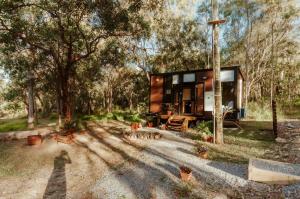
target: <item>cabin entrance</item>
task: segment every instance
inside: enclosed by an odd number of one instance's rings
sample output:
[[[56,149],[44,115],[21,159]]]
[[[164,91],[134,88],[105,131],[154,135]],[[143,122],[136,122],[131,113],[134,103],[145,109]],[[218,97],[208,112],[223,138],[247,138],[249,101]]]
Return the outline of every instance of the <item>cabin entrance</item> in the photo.
[[[191,85],[183,85],[182,87],[176,86],[173,87],[173,109],[175,114],[190,115],[204,115],[204,82],[203,82]]]
[[[196,101],[195,105],[196,115],[204,115],[204,82],[203,82],[196,84],[196,89],[195,87],[196,93]]]
[[[193,85],[189,85],[191,86],[184,86],[182,92],[182,113],[185,114],[194,114],[194,107],[195,103],[194,99],[195,91],[195,86]]]

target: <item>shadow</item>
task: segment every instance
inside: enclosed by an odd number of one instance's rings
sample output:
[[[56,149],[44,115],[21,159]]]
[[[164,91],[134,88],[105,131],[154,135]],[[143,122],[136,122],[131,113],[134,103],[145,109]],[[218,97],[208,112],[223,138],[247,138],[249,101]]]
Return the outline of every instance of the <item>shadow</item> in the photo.
[[[243,164],[245,165],[229,163],[222,162],[220,165],[220,162],[211,161],[213,162],[209,162],[207,165],[211,166],[219,170],[221,170],[225,172],[234,176],[236,176],[241,178],[247,180],[248,166],[249,165]]]
[[[161,150],[150,145],[144,148],[143,153],[144,158],[139,158],[128,153],[119,146],[115,145],[100,137],[94,132],[92,128],[89,128],[87,134],[113,151],[121,155],[123,159],[131,162],[135,166],[128,168],[126,167],[116,174],[112,173],[107,178],[101,179],[97,182],[98,190],[100,191],[107,186],[119,186],[122,184],[126,184],[129,189],[131,189],[133,195],[137,196],[139,198],[150,198],[154,195],[153,191],[156,187],[160,189],[160,191],[171,197],[174,193],[174,188],[181,183],[179,179],[179,166],[185,165],[192,168],[195,179],[200,182],[207,184],[214,192],[225,191],[227,189],[234,189],[233,184],[235,182],[227,182],[227,180],[233,178],[233,181],[240,180],[246,183],[245,180],[244,175],[235,175],[234,169],[244,169],[237,166],[230,169],[231,164],[227,165],[222,163],[219,165],[216,163],[212,163],[212,165],[208,165],[196,159],[196,160],[191,161],[193,157],[183,158],[183,159],[178,156],[169,155],[167,151]],[[191,145],[190,140],[186,140],[187,142],[171,137],[166,139],[172,142],[179,142]],[[181,152],[191,154],[191,152],[179,146],[177,150]],[[113,129],[107,128],[101,128],[111,134],[111,136],[115,136],[115,132],[109,132],[114,130]],[[138,147],[129,142],[123,142],[123,143],[136,148]],[[81,145],[86,148],[90,147],[86,145]],[[101,187],[102,182],[105,187]],[[239,187],[243,187],[242,183]],[[108,166],[113,167],[113,165],[109,165]]]
[[[194,153],[186,149],[179,147],[177,147],[177,150],[181,152],[195,156],[196,156],[196,153]]]
[[[92,128],[87,127],[88,136],[89,135],[100,143],[109,148],[113,151],[121,155],[123,160],[131,163],[129,164],[134,164],[134,167],[120,169],[118,165],[111,164],[103,159],[101,156],[91,149],[88,145],[81,143],[76,143],[85,148],[86,148],[94,154],[101,158],[107,166],[114,170],[118,169],[118,173],[109,173],[109,178],[105,178],[101,179],[97,182],[97,187],[101,189],[101,183],[104,179],[106,185],[112,183],[118,183],[118,185],[124,184],[130,188],[133,194],[139,198],[153,198],[156,194],[156,188],[159,183],[161,179],[168,182],[164,185],[160,185],[161,190],[167,195],[175,194],[170,189],[178,183],[169,177],[165,172],[160,169],[141,160],[129,154],[125,151],[119,147],[113,145],[97,135]],[[109,131],[113,129],[109,129],[105,130],[113,136],[115,136],[114,132]],[[140,149],[139,147],[129,143],[123,142],[125,144]],[[111,186],[116,186],[115,184],[111,184]],[[106,128],[101,128],[104,130]]]
[[[62,150],[59,156],[55,157],[54,162],[54,168],[51,175],[49,180],[45,191],[43,197],[43,199],[62,199],[66,198],[66,190],[67,192],[66,182],[65,165],[67,164],[71,164],[71,160],[69,156],[67,151],[63,150]]]
[[[176,167],[166,163],[162,164],[163,163],[157,163],[155,164],[167,171],[171,174],[175,176],[175,177],[179,177],[180,172],[178,167]]]

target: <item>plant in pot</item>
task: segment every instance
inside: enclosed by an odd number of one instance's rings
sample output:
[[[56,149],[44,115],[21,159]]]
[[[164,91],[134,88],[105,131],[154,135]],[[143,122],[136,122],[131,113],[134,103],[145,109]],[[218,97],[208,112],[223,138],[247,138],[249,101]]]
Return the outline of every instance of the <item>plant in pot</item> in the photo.
[[[136,132],[140,127],[141,129],[141,119],[140,119],[138,114],[135,114],[131,116],[131,131]]]
[[[202,139],[207,142],[211,142],[212,144],[213,140],[213,135],[212,131],[213,127],[212,127],[213,125],[211,121],[201,121],[200,123],[195,126],[197,127],[195,127],[197,131],[201,134]]]
[[[208,148],[204,146],[200,146],[196,148],[198,149],[197,150],[198,156],[204,159],[207,159],[208,157]]]
[[[174,106],[171,104],[169,104],[167,111],[167,115],[169,115],[169,116],[173,114],[174,110]]]
[[[192,175],[192,171],[189,167],[185,166],[180,166],[180,176],[182,180],[188,182],[186,181],[190,181]]]

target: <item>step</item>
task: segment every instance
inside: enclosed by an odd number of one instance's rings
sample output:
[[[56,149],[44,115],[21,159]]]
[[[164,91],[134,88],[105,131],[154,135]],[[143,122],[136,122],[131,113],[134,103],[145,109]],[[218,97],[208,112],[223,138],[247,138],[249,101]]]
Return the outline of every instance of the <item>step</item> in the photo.
[[[179,127],[167,126],[168,129],[177,131],[181,131],[181,127]]]
[[[269,184],[290,184],[298,182],[300,182],[300,164],[293,164],[274,161],[262,159],[254,158],[249,160],[248,175],[248,179],[254,181],[261,182]]]
[[[169,123],[166,125],[175,126],[182,126],[182,124],[176,123]]]

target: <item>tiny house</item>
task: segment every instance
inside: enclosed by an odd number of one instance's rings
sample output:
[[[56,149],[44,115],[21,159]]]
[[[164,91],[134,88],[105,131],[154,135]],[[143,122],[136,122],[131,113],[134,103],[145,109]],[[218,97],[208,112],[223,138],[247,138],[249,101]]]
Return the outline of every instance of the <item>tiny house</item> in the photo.
[[[167,115],[168,112],[172,111],[172,114],[190,117],[201,120],[201,119],[206,120],[212,119],[212,117],[214,106],[214,90],[213,69],[201,69],[203,70],[186,71],[165,73],[151,74],[150,89],[150,94],[149,113],[161,115]],[[240,66],[229,67],[221,68],[222,96],[222,102],[224,106],[231,107],[233,111],[225,117],[228,120],[239,120],[243,114],[242,108],[243,88],[243,83],[244,79],[239,67]]]

